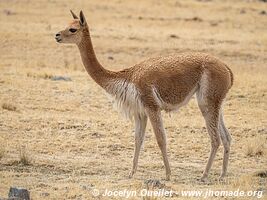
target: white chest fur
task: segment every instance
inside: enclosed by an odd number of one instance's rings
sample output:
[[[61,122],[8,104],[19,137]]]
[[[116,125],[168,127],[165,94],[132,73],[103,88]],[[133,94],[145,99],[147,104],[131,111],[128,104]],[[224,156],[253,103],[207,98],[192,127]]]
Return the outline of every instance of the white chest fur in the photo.
[[[129,119],[130,119],[135,115],[141,114],[145,113],[143,105],[141,101],[140,94],[138,90],[133,83],[131,83],[125,80],[117,80],[109,83],[108,87],[108,92],[113,98],[114,103],[114,107],[120,111],[118,112],[121,112],[123,116]]]

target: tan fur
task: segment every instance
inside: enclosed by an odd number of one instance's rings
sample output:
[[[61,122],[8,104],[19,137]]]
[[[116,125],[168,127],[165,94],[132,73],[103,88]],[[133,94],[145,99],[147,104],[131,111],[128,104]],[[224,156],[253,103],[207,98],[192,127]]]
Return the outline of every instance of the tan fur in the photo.
[[[224,156],[222,173],[221,177],[225,176],[228,163],[230,147],[230,136],[223,122],[222,107],[222,103],[225,98],[228,91],[233,84],[233,75],[228,66],[215,57],[202,53],[188,53],[157,57],[148,59],[130,68],[118,72],[114,72],[104,69],[97,59],[95,55],[91,41],[88,27],[86,21],[82,12],[80,12],[80,19],[72,12],[74,19],[72,23],[67,28],[56,35],[56,41],[64,43],[74,43],[78,46],[84,66],[91,77],[103,88],[114,97],[117,105],[127,117],[134,117],[135,121],[135,150],[133,162],[133,166],[130,177],[135,173],[141,146],[143,142],[147,118],[149,118],[156,136],[157,142],[161,150],[166,171],[166,178],[169,179],[171,174],[167,155],[166,138],[161,116],[161,110],[170,111],[178,109],[189,101],[193,94],[196,93],[199,107],[205,119],[208,132],[211,139],[211,153],[205,170],[202,177],[202,180],[206,179],[218,148],[222,139],[225,151]],[[70,28],[78,29],[75,33],[70,32]]]

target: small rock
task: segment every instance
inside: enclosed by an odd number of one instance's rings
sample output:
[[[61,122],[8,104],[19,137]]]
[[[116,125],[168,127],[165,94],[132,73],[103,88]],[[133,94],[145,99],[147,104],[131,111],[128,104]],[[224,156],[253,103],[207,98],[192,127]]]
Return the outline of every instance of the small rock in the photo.
[[[256,175],[257,176],[262,178],[266,178],[267,176],[267,171],[259,171],[261,172],[257,172]]]
[[[157,180],[150,179],[145,181],[144,182],[145,186],[146,184],[147,189],[150,189],[157,188],[161,189],[165,187],[165,184],[160,182],[161,181]]]
[[[245,95],[237,95],[238,98],[245,98]]]
[[[94,185],[92,184],[88,184],[90,185],[81,185],[82,189],[85,190],[91,190],[92,189]]]
[[[45,197],[50,196],[50,193],[46,192],[44,192],[39,195]]]
[[[85,185],[83,185],[82,188],[83,190],[87,190],[89,188]]]
[[[258,14],[265,15],[267,14],[267,12],[264,10],[263,10]]]
[[[110,60],[114,60],[114,57],[110,56],[108,56],[109,61]]]
[[[174,38],[178,38],[180,37],[174,34],[172,34],[168,37]]]
[[[92,133],[92,137],[93,136],[97,138],[100,138],[102,135],[96,132]]]
[[[240,9],[240,14],[245,14],[246,12],[243,8],[241,11]]]
[[[264,128],[260,129],[259,128],[258,133],[260,133],[267,134],[267,130]]]
[[[30,200],[30,194],[28,190],[23,188],[10,187],[9,193],[8,196],[10,198],[16,198],[26,200]]]
[[[213,26],[218,26],[218,23],[216,22],[211,22],[210,25]]]
[[[195,21],[202,21],[202,19],[198,17],[193,17],[192,20]]]
[[[53,76],[52,75],[51,80],[56,81],[62,81],[60,80],[65,81],[71,81],[71,78],[70,77],[58,76]]]
[[[196,17],[188,18],[184,18],[184,21],[192,21],[201,22],[204,20],[199,17],[195,16]]]
[[[2,11],[7,15],[15,15],[16,13],[10,10],[9,10],[6,9]]]

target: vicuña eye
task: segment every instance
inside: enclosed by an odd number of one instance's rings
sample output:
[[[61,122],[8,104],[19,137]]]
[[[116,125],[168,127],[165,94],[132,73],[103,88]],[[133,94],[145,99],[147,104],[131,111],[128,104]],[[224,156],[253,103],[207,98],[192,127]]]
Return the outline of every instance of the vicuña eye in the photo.
[[[73,33],[77,31],[77,29],[71,28],[68,30]]]

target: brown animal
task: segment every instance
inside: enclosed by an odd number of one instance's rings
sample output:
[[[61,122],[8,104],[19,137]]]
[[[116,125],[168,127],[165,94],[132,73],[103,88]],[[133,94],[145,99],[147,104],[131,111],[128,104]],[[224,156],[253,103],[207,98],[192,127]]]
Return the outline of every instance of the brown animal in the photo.
[[[231,138],[229,133],[224,124],[222,109],[222,104],[228,91],[233,84],[233,74],[226,64],[214,57],[203,53],[193,53],[177,54],[166,56],[151,58],[124,70],[116,72],[110,71],[104,68],[97,60],[92,44],[87,23],[82,10],[80,13],[80,19],[71,11],[72,15],[74,19],[68,27],[56,34],[56,40],[60,43],[73,43],[78,46],[84,66],[88,73],[94,80],[98,84],[110,94],[114,97],[118,107],[128,117],[134,117],[135,121],[135,148],[133,162],[133,166],[129,176],[132,177],[136,171],[140,151],[144,138],[147,121],[148,117],[150,121],[157,140],[158,145],[161,150],[166,171],[166,180],[170,179],[171,172],[167,155],[166,141],[166,137],[161,115],[162,109],[168,112],[175,110],[188,103],[191,97],[196,93],[198,104],[206,123],[206,125],[211,141],[211,150],[209,158],[201,180],[206,180],[221,140],[224,148],[223,164],[222,171],[220,178],[223,178],[226,174],[228,164]]]

